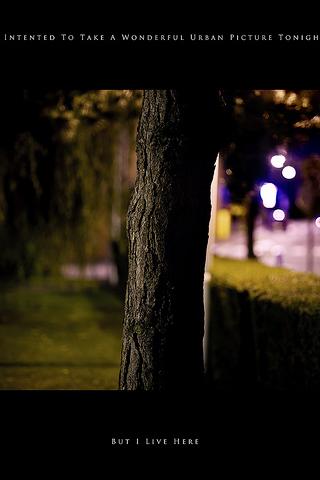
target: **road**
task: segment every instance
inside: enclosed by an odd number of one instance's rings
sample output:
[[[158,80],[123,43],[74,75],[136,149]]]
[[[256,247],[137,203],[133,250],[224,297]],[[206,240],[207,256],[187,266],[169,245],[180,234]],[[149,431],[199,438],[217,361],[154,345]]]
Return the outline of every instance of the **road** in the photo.
[[[260,224],[256,227],[255,234],[255,253],[261,262],[271,266],[281,266],[298,271],[307,271],[307,251],[308,253],[307,241],[308,225],[306,220],[290,220],[285,231],[281,227],[280,222],[274,225],[274,230],[270,231]],[[212,242],[210,247],[210,252],[221,256],[241,259],[246,258],[246,246],[245,231],[240,228],[233,232],[228,240],[224,241],[218,241],[215,246]],[[320,229],[313,224],[314,247],[313,252],[314,263],[313,272],[320,275]]]
[[[289,221],[285,231],[281,228],[281,224],[274,224],[274,230],[270,231],[261,224],[257,226],[255,233],[255,252],[261,262],[271,266],[281,266],[303,272],[307,271],[307,238],[308,226],[305,220]],[[115,265],[110,261],[86,265],[83,269],[77,265],[65,265],[62,270],[64,276],[71,278],[83,278],[109,281],[113,285],[117,284],[117,271]],[[244,228],[240,228],[233,232],[227,241],[219,241],[215,246],[212,242],[209,248],[211,253],[221,256],[242,259],[246,258],[246,242]],[[314,273],[320,275],[320,229],[313,225],[314,241],[314,247],[313,251],[314,259]]]

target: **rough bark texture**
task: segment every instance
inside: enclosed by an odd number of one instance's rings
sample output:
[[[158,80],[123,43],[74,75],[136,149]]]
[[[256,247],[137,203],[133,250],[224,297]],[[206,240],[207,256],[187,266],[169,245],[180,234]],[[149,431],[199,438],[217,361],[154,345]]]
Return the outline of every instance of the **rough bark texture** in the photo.
[[[202,344],[204,324],[203,297],[203,279],[210,213],[210,186],[214,171],[214,165],[219,146],[219,117],[220,105],[218,92],[213,90],[198,94],[176,90],[146,90],[138,129],[137,144],[138,170],[135,188],[128,212],[129,266],[125,312],[120,379],[120,388],[124,390],[166,390],[199,388],[203,381],[203,359]]]

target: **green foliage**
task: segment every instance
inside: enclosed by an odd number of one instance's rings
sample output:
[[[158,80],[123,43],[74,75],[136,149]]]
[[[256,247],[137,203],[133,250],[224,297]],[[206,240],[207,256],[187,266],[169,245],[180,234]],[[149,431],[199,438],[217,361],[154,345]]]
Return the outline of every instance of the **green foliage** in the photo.
[[[240,292],[247,291],[250,298],[255,299],[262,300],[281,305],[284,309],[298,312],[303,315],[320,316],[320,277],[312,274],[303,273],[297,272],[282,268],[269,267],[254,260],[237,260],[215,257],[212,261],[211,270],[213,278],[213,283],[217,285],[224,285],[229,288],[232,288]]]
[[[268,159],[272,154],[293,151],[312,140],[319,139],[319,128],[314,128],[319,122],[318,112],[320,99],[318,90],[234,90],[225,93],[229,107],[230,115],[230,142],[223,153],[225,168],[233,172],[225,179],[230,190],[234,201],[242,201],[248,192],[252,190],[257,182],[268,179]]]
[[[122,131],[126,131],[128,136],[127,158],[133,150],[135,128],[141,100],[141,91],[96,90],[90,91],[14,92],[3,108],[11,120],[2,127],[3,138],[0,153],[1,160],[0,175],[0,244],[2,251],[0,270],[2,274],[25,278],[33,274],[56,273],[62,262],[69,261],[85,262],[106,256],[108,243],[112,240],[112,215],[117,186],[114,180],[118,160],[119,140]],[[133,178],[122,174],[121,209],[117,214],[123,217]],[[125,236],[124,229],[119,234]]]
[[[224,388],[241,387],[253,387],[277,389],[320,390],[320,301],[318,293],[320,288],[320,279],[315,275],[298,273],[284,269],[264,266],[255,261],[240,261],[215,258],[211,266],[212,280],[210,293],[211,305],[211,320],[209,332],[210,341],[209,366],[211,377],[217,385]]]

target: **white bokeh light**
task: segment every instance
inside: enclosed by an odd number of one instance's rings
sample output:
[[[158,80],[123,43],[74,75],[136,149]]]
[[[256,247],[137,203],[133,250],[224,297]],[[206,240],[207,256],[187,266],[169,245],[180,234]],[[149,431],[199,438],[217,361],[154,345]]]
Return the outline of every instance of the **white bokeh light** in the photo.
[[[276,204],[277,191],[277,187],[272,183],[266,183],[261,186],[260,191],[260,195],[262,199],[264,207],[267,208],[273,208]]]
[[[273,216],[274,220],[279,221],[283,221],[285,218],[285,213],[284,211],[280,209],[276,209],[273,213]]]
[[[315,223],[316,227],[320,229],[320,217],[317,217],[315,221]]]
[[[270,161],[273,167],[274,166],[276,168],[282,168],[286,160],[286,157],[283,155],[276,155],[272,156]]]
[[[290,166],[287,166],[283,168],[282,173],[283,177],[287,179],[293,179],[296,175],[296,169],[294,167]]]

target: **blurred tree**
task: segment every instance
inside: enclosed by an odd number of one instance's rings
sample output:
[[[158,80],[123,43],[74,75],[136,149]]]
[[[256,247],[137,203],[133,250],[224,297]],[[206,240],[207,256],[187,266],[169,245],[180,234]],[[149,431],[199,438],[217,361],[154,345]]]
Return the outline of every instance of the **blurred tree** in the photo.
[[[120,378],[120,388],[126,390],[164,390],[201,387],[203,379],[203,278],[210,213],[210,186],[213,176],[214,162],[221,145],[222,128],[221,105],[217,91],[187,92],[176,90],[145,90],[144,98],[137,140],[138,166],[137,180],[128,213],[129,259],[129,272],[126,301]]]
[[[302,183],[297,201],[298,205],[305,213],[308,219],[307,246],[307,271],[313,272],[314,268],[314,226],[313,224],[316,217],[320,216],[320,155],[315,154],[304,160],[302,167]]]
[[[320,214],[320,156],[315,154],[305,159],[302,168],[302,183],[298,199],[298,203],[300,207],[305,213],[309,218],[314,218]]]
[[[94,91],[55,91],[49,92],[13,91],[3,98],[4,116],[1,123],[0,214],[0,244],[3,252],[0,267],[2,273],[24,277],[32,274],[58,271],[62,262],[94,260],[111,254],[111,240],[119,242],[119,250],[123,255],[125,230],[122,222],[117,232],[117,238],[112,238],[112,205],[116,205],[115,196],[122,195],[117,214],[122,220],[134,178],[133,162],[134,132],[140,106],[141,92],[137,91],[98,90]],[[126,150],[119,174],[117,151],[122,148],[120,138],[124,131],[127,139]],[[116,174],[120,180],[117,184],[114,180]],[[121,182],[121,195],[117,190]]]
[[[224,178],[231,193],[232,201],[238,203],[243,203],[247,206],[246,225],[248,258],[254,257],[253,246],[253,237],[255,221],[258,211],[256,203],[257,187],[260,183],[271,180],[269,161],[272,155],[298,149],[301,144],[301,129],[304,128],[304,142],[313,142],[315,135],[315,129],[311,129],[312,120],[319,111],[320,91],[312,90],[289,91],[285,90],[232,90],[225,93],[229,105],[231,121],[229,146],[223,152],[224,165],[229,174]]]

